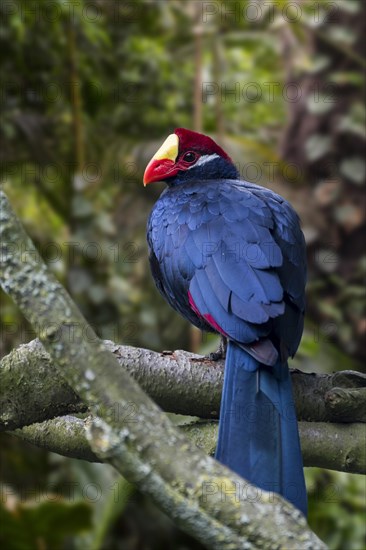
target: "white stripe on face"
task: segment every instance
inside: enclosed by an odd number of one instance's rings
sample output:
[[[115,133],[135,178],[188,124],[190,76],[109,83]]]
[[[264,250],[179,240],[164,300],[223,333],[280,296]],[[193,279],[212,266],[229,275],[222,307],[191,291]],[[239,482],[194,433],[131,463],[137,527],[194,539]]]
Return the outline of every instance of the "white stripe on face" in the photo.
[[[218,154],[213,154],[211,155],[205,155],[201,156],[197,162],[188,168],[188,170],[194,168],[198,166],[202,166],[213,160],[220,157],[219,156]]]

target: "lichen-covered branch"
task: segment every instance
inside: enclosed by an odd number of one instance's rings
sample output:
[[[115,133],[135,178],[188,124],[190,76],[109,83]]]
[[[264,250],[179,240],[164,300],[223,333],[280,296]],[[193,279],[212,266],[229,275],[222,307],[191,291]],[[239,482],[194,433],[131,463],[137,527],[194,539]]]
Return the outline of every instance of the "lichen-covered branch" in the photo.
[[[347,424],[343,423],[332,423],[300,422],[299,425],[301,442],[307,443],[302,447],[305,464],[311,462],[313,466],[352,473],[366,474],[366,423],[360,423]]]
[[[124,368],[131,375],[159,406],[169,412],[216,419],[219,413],[224,367],[223,362],[210,362],[190,353],[179,350],[169,354],[114,344],[105,340],[104,345],[114,354],[118,362],[118,369]],[[58,416],[84,411],[87,407],[78,397],[65,379],[53,367],[51,358],[38,339],[18,348],[2,359],[0,371],[0,430],[11,430]],[[307,421],[324,422],[328,421],[343,422],[366,422],[366,374],[350,371],[343,371],[332,374],[307,374],[295,369],[292,373],[292,379],[298,419]],[[7,398],[11,393],[12,399]]]
[[[298,414],[299,419],[307,421],[328,422],[366,422],[366,375],[360,372],[344,370],[330,374],[305,374],[299,371],[293,371],[292,376],[294,398],[297,405],[299,405]],[[342,394],[343,398],[333,399],[339,392]]]
[[[305,466],[319,467],[352,473],[366,474],[366,424],[362,423],[346,424],[307,422],[299,422],[299,428],[303,457]],[[82,419],[71,416],[65,416],[23,427],[11,433],[28,442],[64,456],[95,462],[102,462],[91,450],[86,434],[87,424],[91,421],[89,417]],[[217,439],[218,425],[217,421],[195,421],[179,427],[193,443],[210,455],[214,454]]]
[[[202,452],[177,430],[162,411],[141,389],[125,370],[119,368],[117,360],[96,337],[65,290],[47,270],[33,244],[27,236],[12,210],[4,193],[0,192],[1,251],[0,278],[3,289],[12,297],[38,334],[40,339],[53,360],[50,365],[54,373],[59,372],[89,406],[95,417],[86,431],[92,450],[104,461],[113,465],[125,478],[151,497],[176,523],[208,547],[221,550],[289,547],[303,550],[325,548],[324,544],[309,529],[302,514],[279,496],[260,491]],[[248,500],[248,487],[259,495],[255,502]],[[26,262],[21,250],[28,250]],[[74,335],[70,339],[71,327]]]
[[[86,433],[88,418],[84,419],[72,416],[64,416],[25,426],[10,433],[29,443],[66,457],[84,460],[91,462],[103,462],[91,449]]]
[[[53,418],[85,411],[86,406],[61,376],[55,377],[49,354],[45,350],[38,339],[21,346],[2,360],[0,371],[0,428],[10,430],[29,425],[29,429],[20,430],[17,435],[63,455],[84,458],[82,446],[78,452],[77,442],[80,432],[73,433],[74,446],[70,455],[68,448],[71,441],[63,440],[63,429],[81,428],[82,422],[71,424],[68,416],[64,419],[58,417],[54,424],[48,421]],[[215,394],[221,391],[222,375],[222,364],[196,360],[196,356],[182,351],[169,355],[118,345],[105,341],[106,346],[117,355],[119,361],[160,405],[172,412],[187,412],[196,416],[199,412],[203,418],[218,416],[212,410],[219,402],[220,396]],[[356,473],[366,473],[364,446],[366,425],[358,422],[364,419],[363,403],[358,394],[357,400],[358,406],[347,411],[347,418],[353,415],[353,424],[333,425],[323,422],[299,422],[305,466],[316,466]],[[366,391],[360,386],[365,380],[365,375],[350,371],[318,376],[293,371],[292,375],[299,395],[299,388],[306,387],[309,400],[314,394],[319,398],[320,390],[325,401],[332,395]],[[206,424],[198,423],[197,439],[202,438]],[[343,402],[339,409],[334,406],[334,413],[341,420]],[[192,397],[187,391],[186,385],[195,392],[197,401],[192,402]],[[317,420],[319,413],[319,408],[314,408],[312,420]],[[304,410],[303,401],[299,401],[298,410]],[[352,442],[352,453],[348,450],[350,438]],[[205,392],[201,394],[201,383],[205,388]],[[316,446],[312,441],[316,433]],[[134,406],[130,403],[130,415]],[[343,386],[333,388],[334,384]],[[89,445],[86,452],[90,453]],[[175,397],[174,403],[171,394]]]
[[[86,406],[70,386],[66,379],[62,377],[51,363],[51,358],[38,339],[33,341],[14,350],[7,356],[2,359],[0,365],[0,431],[13,430],[37,422],[45,421],[54,417],[86,411]]]
[[[333,418],[341,421],[345,418],[349,419],[357,417],[364,421],[366,414],[366,388],[352,388],[334,387],[325,394],[325,406]]]

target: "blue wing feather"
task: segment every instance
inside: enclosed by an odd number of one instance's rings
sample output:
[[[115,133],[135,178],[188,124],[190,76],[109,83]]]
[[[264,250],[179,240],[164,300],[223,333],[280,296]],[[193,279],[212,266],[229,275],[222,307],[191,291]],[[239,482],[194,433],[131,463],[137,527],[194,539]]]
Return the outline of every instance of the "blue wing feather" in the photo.
[[[248,344],[248,338],[255,340],[268,336],[278,343],[282,341],[290,356],[294,354],[301,336],[304,305],[304,287],[306,274],[303,260],[304,244],[296,213],[286,201],[268,189],[235,180],[215,180],[203,182],[195,182],[167,189],[156,204],[149,221],[148,240],[159,265],[160,288],[165,289],[169,303],[198,326],[209,330],[213,328],[203,318],[204,313],[212,316],[219,326],[236,327],[235,334],[244,334],[242,344]],[[204,307],[201,317],[193,311],[187,297],[189,290],[196,305]],[[176,285],[184,295],[178,301],[173,292]]]

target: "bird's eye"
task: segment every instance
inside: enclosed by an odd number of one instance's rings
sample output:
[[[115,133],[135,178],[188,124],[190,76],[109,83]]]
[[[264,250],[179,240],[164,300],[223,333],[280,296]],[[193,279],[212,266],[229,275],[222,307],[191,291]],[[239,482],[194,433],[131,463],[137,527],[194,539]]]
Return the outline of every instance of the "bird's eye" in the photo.
[[[192,153],[191,151],[184,154],[183,159],[186,162],[191,163],[195,161],[197,157],[197,156],[193,151]]]

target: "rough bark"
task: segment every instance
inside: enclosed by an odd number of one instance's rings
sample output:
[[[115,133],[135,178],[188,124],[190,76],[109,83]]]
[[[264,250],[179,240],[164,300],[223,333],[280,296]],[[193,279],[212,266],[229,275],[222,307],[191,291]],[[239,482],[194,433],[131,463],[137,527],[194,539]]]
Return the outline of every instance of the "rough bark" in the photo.
[[[91,449],[87,436],[87,428],[88,418],[84,419],[72,416],[64,416],[27,426],[10,433],[29,443],[66,457],[84,460],[91,462],[103,462]]]
[[[0,277],[3,288],[14,300],[35,329],[54,362],[54,372],[60,371],[76,392],[89,404],[95,417],[87,432],[92,450],[104,461],[113,465],[125,478],[151,497],[178,525],[208,547],[222,550],[289,547],[303,550],[325,548],[324,544],[310,531],[302,514],[279,496],[258,490],[201,451],[177,430],[162,411],[142,390],[124,369],[119,369],[117,360],[96,337],[65,290],[49,272],[12,210],[4,193],[0,192],[1,243],[2,247]],[[126,416],[126,406],[129,411],[131,402],[135,405],[134,417]],[[248,498],[248,491],[258,496],[254,499]],[[26,262],[21,250],[28,250]],[[70,340],[70,327],[76,328]]]
[[[115,344],[109,341],[104,341],[105,346],[113,353],[118,362],[118,370],[124,369],[131,375],[160,407],[169,412],[194,416],[207,419],[217,419],[219,414],[224,368],[223,361],[214,362],[206,360],[199,356],[180,350],[169,353],[160,353],[148,350]],[[38,339],[18,348],[2,359],[0,371],[0,430],[11,430],[55,417],[86,411],[86,406],[63,377],[54,368],[51,358]],[[332,374],[308,374],[294,369],[291,373],[298,420],[321,422],[333,421],[340,422],[366,422],[366,375],[355,371],[342,371]],[[12,399],[7,398],[11,393]]]
[[[362,423],[345,424],[314,422],[299,422],[299,428],[304,466],[319,467],[352,473],[366,474],[366,425]],[[103,462],[91,450],[86,434],[87,426],[91,421],[90,417],[83,419],[71,416],[65,416],[30,425],[10,433],[28,442],[64,456],[94,462]],[[209,455],[213,455],[215,451],[218,432],[218,421],[196,421],[180,427],[181,431],[197,446],[203,450]]]

